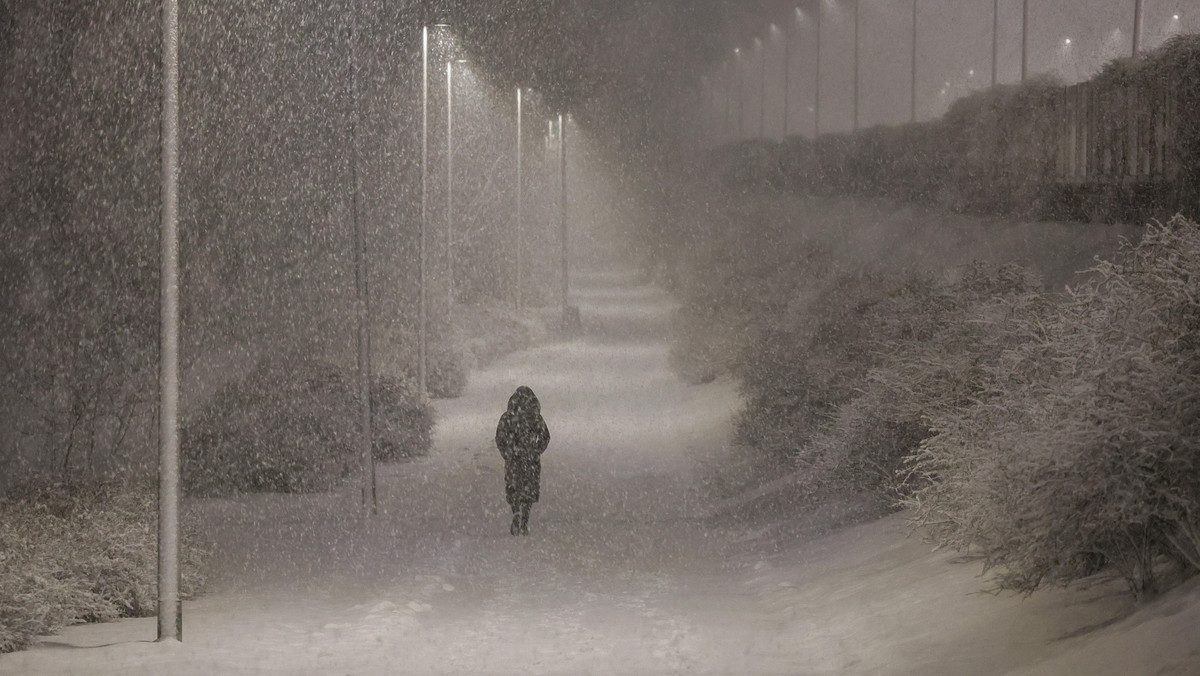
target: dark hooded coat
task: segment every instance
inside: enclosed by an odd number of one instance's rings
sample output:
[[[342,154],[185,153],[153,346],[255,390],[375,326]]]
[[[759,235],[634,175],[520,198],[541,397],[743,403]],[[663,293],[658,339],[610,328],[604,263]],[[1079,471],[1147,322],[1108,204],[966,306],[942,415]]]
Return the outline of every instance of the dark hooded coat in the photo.
[[[521,385],[510,398],[507,411],[501,416],[496,432],[496,445],[505,462],[505,475],[506,497],[510,505],[535,502],[539,499],[540,487],[541,455],[547,448],[550,438],[548,428],[540,412],[540,403],[531,389]]]

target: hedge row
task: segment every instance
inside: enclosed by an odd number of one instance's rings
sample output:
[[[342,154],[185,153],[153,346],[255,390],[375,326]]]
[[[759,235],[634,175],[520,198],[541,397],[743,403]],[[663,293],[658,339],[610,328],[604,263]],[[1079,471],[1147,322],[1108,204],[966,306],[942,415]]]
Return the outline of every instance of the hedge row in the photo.
[[[1088,84],[1104,92],[1171,90],[1177,111],[1167,159],[1180,173],[1167,181],[1070,183],[1057,179],[1055,166],[1061,102],[1066,88],[1050,79],[1034,79],[1023,84],[997,86],[957,100],[942,119],[893,127],[880,126],[848,134],[824,134],[815,141],[795,135],[782,143],[756,139],[718,148],[716,165],[728,183],[744,186],[764,186],[815,194],[855,194],[895,198],[918,203],[937,204],[957,210],[1026,218],[1132,222],[1200,211],[1200,121],[1189,112],[1200,108],[1200,36],[1175,36],[1160,48],[1135,59],[1114,60]]]

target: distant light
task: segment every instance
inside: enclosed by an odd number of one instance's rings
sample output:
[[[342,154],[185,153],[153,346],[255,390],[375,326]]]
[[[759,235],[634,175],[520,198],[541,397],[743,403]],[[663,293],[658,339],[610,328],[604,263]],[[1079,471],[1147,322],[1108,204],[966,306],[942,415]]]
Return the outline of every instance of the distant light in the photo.
[[[1071,40],[1070,38],[1066,38],[1064,41],[1064,44],[1068,46],[1070,45],[1072,41]]]
[[[973,77],[975,75],[975,71],[976,70],[972,69],[968,71],[968,75],[971,77]]]
[[[735,54],[739,54],[741,53],[740,46],[739,48],[735,48],[734,51]]]
[[[1178,14],[1174,14],[1172,18],[1174,19],[1172,20],[1179,21],[1180,19],[1180,15]]]

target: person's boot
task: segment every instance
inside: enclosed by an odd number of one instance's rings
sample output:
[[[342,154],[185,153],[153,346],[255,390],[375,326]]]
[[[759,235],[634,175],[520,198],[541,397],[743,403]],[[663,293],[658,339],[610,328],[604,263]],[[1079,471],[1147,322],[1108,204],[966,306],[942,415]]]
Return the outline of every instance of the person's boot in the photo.
[[[512,523],[510,529],[510,534],[514,536],[519,535],[521,531],[521,516],[518,510],[514,510]]]
[[[528,523],[531,506],[528,502],[522,505],[520,516],[520,531],[521,535],[529,535],[528,527]]]

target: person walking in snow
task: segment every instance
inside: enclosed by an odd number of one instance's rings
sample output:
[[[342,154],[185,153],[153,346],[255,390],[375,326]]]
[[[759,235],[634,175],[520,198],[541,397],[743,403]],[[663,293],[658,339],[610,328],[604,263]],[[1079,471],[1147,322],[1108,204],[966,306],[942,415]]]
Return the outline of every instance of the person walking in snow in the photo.
[[[540,486],[541,456],[548,446],[550,435],[544,419],[541,414],[540,403],[532,390],[526,386],[519,386],[509,399],[507,411],[501,416],[496,432],[496,445],[505,462],[505,478],[506,498],[514,513],[510,531],[512,535],[528,535],[528,523],[531,505],[539,500]]]

